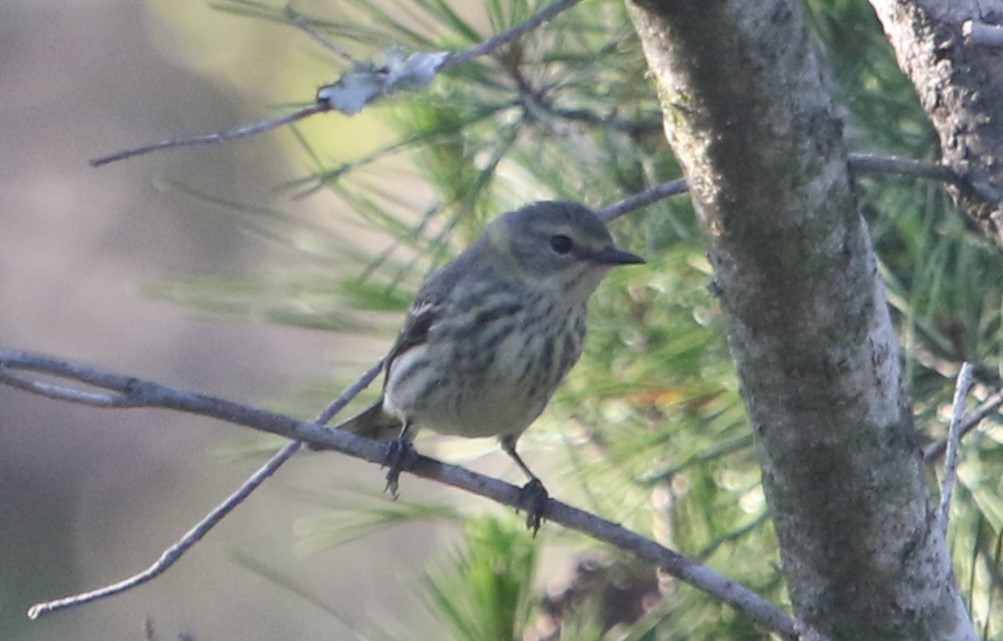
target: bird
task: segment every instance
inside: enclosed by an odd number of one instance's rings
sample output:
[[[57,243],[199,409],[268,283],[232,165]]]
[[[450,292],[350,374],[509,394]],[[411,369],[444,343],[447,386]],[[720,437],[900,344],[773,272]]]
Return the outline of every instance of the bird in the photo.
[[[472,438],[493,436],[530,480],[523,489],[530,527],[536,532],[548,495],[540,479],[527,467],[515,449],[519,437],[543,411],[566,374],[580,358],[586,336],[586,303],[607,273],[617,266],[645,263],[641,257],[615,246],[606,225],[596,214],[581,204],[564,201],[539,201],[501,215],[487,225],[481,235],[460,254],[434,274],[420,287],[384,364],[382,395],[368,408],[335,428],[391,443],[388,453],[387,489],[396,497],[398,477],[406,459],[415,454],[410,444],[419,428],[427,428],[442,434]]]

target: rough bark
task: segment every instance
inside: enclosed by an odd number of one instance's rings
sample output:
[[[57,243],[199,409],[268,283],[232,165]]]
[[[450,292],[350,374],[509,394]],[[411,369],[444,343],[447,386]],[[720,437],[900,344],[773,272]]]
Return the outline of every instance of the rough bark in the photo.
[[[954,582],[944,538],[935,523],[913,430],[908,396],[902,385],[897,342],[866,229],[849,182],[841,128],[796,0],[635,1],[627,3],[660,94],[667,137],[687,176],[695,204],[709,231],[716,289],[728,320],[730,343],[761,458],[764,487],[778,533],[782,562],[797,616],[831,639],[976,639]]]
[[[895,51],[899,65],[915,86],[923,108],[937,131],[941,146],[942,162],[967,178],[973,189],[961,190],[951,186],[951,192],[959,206],[978,223],[984,234],[1003,250],[1003,204],[999,201],[1003,190],[1003,119],[998,116],[1003,100],[1003,49],[966,43],[961,26],[969,19],[1003,22],[1003,3],[999,0],[870,0]]]

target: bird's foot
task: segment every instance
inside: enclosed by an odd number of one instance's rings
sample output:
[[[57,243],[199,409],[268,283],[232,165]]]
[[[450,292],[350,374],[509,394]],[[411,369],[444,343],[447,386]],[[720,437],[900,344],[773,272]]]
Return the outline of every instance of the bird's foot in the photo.
[[[549,493],[538,478],[534,478],[520,489],[519,503],[519,507],[526,510],[527,515],[526,522],[527,527],[532,530],[535,537],[541,525],[543,516],[546,510],[549,499]]]
[[[389,492],[394,499],[398,498],[398,482],[401,471],[410,470],[419,457],[410,441],[398,437],[388,443],[384,459],[384,467],[387,467],[385,492]]]

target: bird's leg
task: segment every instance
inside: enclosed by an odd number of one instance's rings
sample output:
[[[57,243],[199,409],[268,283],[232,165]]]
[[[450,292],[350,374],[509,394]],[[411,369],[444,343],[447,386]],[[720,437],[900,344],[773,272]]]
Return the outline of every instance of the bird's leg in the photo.
[[[532,530],[535,537],[539,529],[549,498],[549,494],[542,482],[528,467],[517,453],[515,448],[518,436],[505,435],[500,438],[500,442],[503,449],[527,476],[529,480],[522,488],[520,492],[520,506],[527,511],[526,523],[528,528]]]
[[[399,435],[388,443],[384,462],[384,466],[388,468],[385,491],[390,493],[395,500],[398,496],[398,483],[400,472],[411,468],[417,458],[417,454],[411,442],[412,437],[411,432],[412,423],[410,419],[405,418]]]

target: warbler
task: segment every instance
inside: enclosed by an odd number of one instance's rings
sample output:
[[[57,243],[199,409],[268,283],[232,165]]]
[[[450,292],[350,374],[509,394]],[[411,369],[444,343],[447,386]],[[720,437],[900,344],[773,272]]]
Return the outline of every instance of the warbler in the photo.
[[[425,282],[408,311],[403,326],[385,362],[383,395],[367,409],[337,427],[371,438],[394,441],[398,448],[408,449],[418,427],[427,427],[443,434],[470,437],[498,436],[502,447],[530,479],[525,490],[536,494],[535,506],[547,498],[543,485],[515,451],[518,438],[544,409],[566,373],[580,358],[586,333],[586,303],[603,278],[614,266],[643,263],[641,257],[616,247],[604,223],[589,209],[573,202],[543,201],[504,214],[492,221],[474,243]],[[388,489],[395,493],[400,460],[393,460],[388,478]]]

